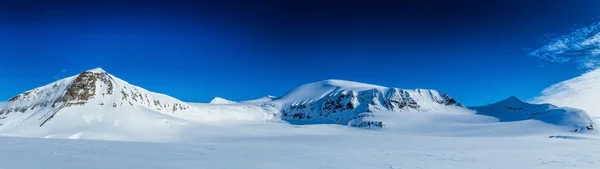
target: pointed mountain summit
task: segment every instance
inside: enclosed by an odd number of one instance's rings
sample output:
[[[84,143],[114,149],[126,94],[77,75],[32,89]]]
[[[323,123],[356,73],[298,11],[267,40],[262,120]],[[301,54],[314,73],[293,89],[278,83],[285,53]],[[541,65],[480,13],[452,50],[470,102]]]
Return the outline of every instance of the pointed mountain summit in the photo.
[[[231,101],[220,97],[216,97],[210,101],[209,104],[232,104],[236,103],[235,101]]]
[[[516,97],[512,96],[504,100],[485,106],[471,107],[471,109],[476,110],[478,114],[495,117],[501,122],[519,121],[526,120],[537,120],[542,122],[559,126],[571,131],[580,132],[597,130],[597,127],[595,123],[584,110],[566,107],[560,107],[549,104],[533,104],[524,102]]]
[[[511,96],[507,98],[496,103],[494,104],[501,104],[510,105],[514,105],[529,104],[520,99],[515,96]]]
[[[105,73],[107,72],[103,69],[99,67],[97,68],[91,69],[84,72],[99,73]]]
[[[108,120],[118,120],[125,123],[129,120],[135,120],[132,115],[141,112],[153,112],[163,114],[173,114],[191,109],[189,105],[172,97],[148,91],[144,89],[130,84],[108,73],[100,68],[96,68],[79,73],[80,74],[62,79],[38,88],[33,89],[17,95],[12,98],[7,102],[5,107],[0,110],[0,129],[4,129],[18,127],[46,127],[57,128],[68,126],[74,127],[78,126],[85,127],[96,124],[103,123]],[[146,117],[138,117],[142,119]]]

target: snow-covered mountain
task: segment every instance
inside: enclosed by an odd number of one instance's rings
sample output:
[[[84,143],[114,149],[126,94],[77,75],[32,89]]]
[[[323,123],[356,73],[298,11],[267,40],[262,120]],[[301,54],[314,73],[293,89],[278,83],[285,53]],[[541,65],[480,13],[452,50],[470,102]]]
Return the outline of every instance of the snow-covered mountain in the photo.
[[[231,101],[223,98],[217,97],[216,97],[210,101],[209,104],[232,104],[236,103],[235,101]]]
[[[190,105],[167,95],[151,92],[139,87],[130,84],[98,68],[82,72],[75,76],[69,77],[25,92],[15,96],[8,101],[5,107],[0,110],[0,131],[21,130],[27,128],[42,128],[53,133],[54,131],[87,130],[97,127],[104,131],[109,127],[119,131],[130,130],[137,132],[148,132],[156,129],[149,126],[161,128],[176,123],[186,123],[176,118],[180,114],[196,112]],[[145,128],[149,130],[139,130]]]
[[[408,90],[396,88],[391,88],[368,84],[341,80],[326,80],[300,86],[273,102],[275,106],[281,108],[281,118],[286,121],[293,123],[328,123],[348,125],[356,127],[379,128],[385,125],[382,121],[378,121],[364,120],[368,117],[376,116],[378,113],[391,112],[426,111],[442,110],[448,107],[462,107],[462,105],[448,95],[434,90],[419,89],[413,90]]]
[[[548,103],[560,106],[567,106],[582,109],[594,117],[600,117],[600,69],[596,69],[574,78],[555,84],[543,90],[540,96],[533,99],[532,102],[537,103]]]
[[[597,126],[584,110],[566,107],[559,107],[549,104],[533,104],[527,103],[515,97],[510,97],[502,101],[485,106],[476,107],[472,107],[472,109],[477,111],[478,114],[490,116],[497,118],[501,122],[507,122],[529,120],[536,120],[547,123],[560,126],[571,131],[578,132],[597,131]]]

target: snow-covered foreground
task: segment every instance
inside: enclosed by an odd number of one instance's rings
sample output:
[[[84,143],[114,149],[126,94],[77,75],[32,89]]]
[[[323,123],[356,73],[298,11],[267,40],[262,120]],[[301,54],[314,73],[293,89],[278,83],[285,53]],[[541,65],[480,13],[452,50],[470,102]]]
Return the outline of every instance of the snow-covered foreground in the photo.
[[[214,126],[206,131],[199,130],[196,137],[176,142],[151,143],[147,142],[122,142],[79,140],[0,137],[0,145],[4,153],[0,153],[0,168],[36,169],[41,168],[53,169],[72,168],[146,168],[248,168],[275,169],[338,168],[342,169],[365,168],[397,169],[406,168],[480,168],[484,169],[507,168],[600,168],[600,141],[592,139],[572,139],[550,138],[546,135],[538,135],[503,137],[447,137],[418,135],[379,130],[375,131],[365,130],[336,125],[315,125],[293,126],[285,124],[241,124],[237,126]]]

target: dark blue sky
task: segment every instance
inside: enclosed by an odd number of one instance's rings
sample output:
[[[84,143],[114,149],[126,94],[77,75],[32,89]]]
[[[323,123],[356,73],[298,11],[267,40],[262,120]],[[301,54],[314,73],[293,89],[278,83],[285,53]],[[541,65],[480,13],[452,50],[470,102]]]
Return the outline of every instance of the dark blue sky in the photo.
[[[532,49],[542,46],[548,33],[562,34],[598,21],[600,2],[543,0],[527,1],[434,1],[420,0],[398,1],[208,1],[138,1],[101,2],[85,1],[26,1],[0,2],[0,98],[7,99],[26,90],[96,67],[102,67],[110,73],[131,83],[153,91],[170,95],[186,101],[207,102],[216,96],[234,100],[247,100],[269,95],[281,95],[300,84],[327,79],[342,79],[403,88],[432,88],[448,93],[467,105],[487,104],[513,95],[525,99],[532,98],[548,85],[582,74],[574,63],[552,63],[529,55]]]

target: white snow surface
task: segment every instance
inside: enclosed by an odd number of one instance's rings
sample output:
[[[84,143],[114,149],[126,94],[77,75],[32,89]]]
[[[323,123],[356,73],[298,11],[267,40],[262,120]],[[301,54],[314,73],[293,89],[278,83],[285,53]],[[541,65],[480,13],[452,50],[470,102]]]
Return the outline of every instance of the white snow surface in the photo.
[[[333,80],[326,80],[302,85],[291,91],[286,94],[280,99],[278,101],[289,104],[298,100],[317,100],[322,98],[334,91],[338,90],[343,91],[343,90],[350,91],[361,91],[374,89],[378,89],[385,92],[388,88],[386,87],[357,82],[348,81],[342,80]]]
[[[210,104],[232,104],[236,103],[235,101],[231,101],[223,98],[217,97],[213,98],[209,103]]]
[[[479,113],[477,114],[485,115],[497,118],[500,122],[507,122],[529,120],[536,120],[542,122],[559,126],[568,131],[583,132],[590,132],[597,133],[598,127],[590,116],[584,111],[580,109],[565,107],[559,107],[549,104],[535,104],[527,103],[515,97],[511,97],[496,103],[485,106],[471,108]]]
[[[530,105],[510,98],[486,109],[493,111],[478,112],[453,104],[446,105],[443,94],[434,90],[405,90],[339,80],[329,80],[303,85],[280,98],[227,104],[185,103],[169,96],[148,91],[107,74],[115,91],[108,95],[107,83],[96,83],[95,97],[81,105],[62,108],[47,123],[40,127],[40,121],[53,108],[49,105],[39,104],[59,99],[77,76],[72,77],[35,89],[13,102],[8,103],[8,108],[19,108],[0,119],[0,146],[4,152],[0,156],[0,168],[36,169],[41,168],[55,169],[70,168],[191,168],[235,168],[286,169],[327,168],[341,169],[378,168],[384,169],[421,168],[451,169],[460,168],[492,169],[515,168],[598,168],[600,161],[599,135],[592,133],[577,133],[564,129],[565,125],[578,124],[577,118],[556,123],[549,122],[546,117],[536,118],[503,110],[505,105],[519,105],[528,109],[558,111],[557,116],[549,116],[549,120],[570,117],[585,119],[585,112],[548,105]],[[352,104],[356,108],[334,113],[357,113],[364,110],[374,110],[373,116],[361,116],[364,121],[385,121],[385,127],[373,129],[354,128],[346,125],[323,123],[296,125],[280,118],[282,109],[294,105],[325,103],[338,98],[352,98],[339,100],[344,104]],[[396,109],[408,99],[422,107]],[[100,74],[105,73],[100,68],[88,71]],[[386,106],[383,101],[398,101]],[[28,107],[20,112],[22,106]],[[33,110],[31,105],[38,105]]]
[[[368,84],[341,80],[326,80],[303,85],[292,90],[283,96],[271,102],[274,107],[281,110],[280,117],[284,120],[296,124],[339,124],[365,128],[379,128],[385,126],[385,120],[366,120],[374,118],[365,118],[380,115],[387,113],[440,111],[463,106],[449,96],[435,90],[417,89],[411,90],[396,88],[391,88]]]
[[[582,109],[594,117],[600,117],[600,69],[596,69],[580,76],[552,85],[541,92],[541,95],[533,99],[532,102],[537,103],[548,103],[560,106],[567,106]]]
[[[208,168],[289,169],[323,168],[340,169],[359,169],[366,168],[383,169],[420,168],[453,169],[469,168],[478,169],[502,169],[506,168],[559,169],[575,168],[582,169],[596,169],[600,164],[600,158],[597,138],[584,135],[546,135],[552,133],[544,124],[531,121],[508,124],[504,126],[486,125],[484,118],[474,121],[465,121],[467,116],[431,116],[410,120],[413,127],[406,130],[382,131],[363,130],[336,125],[318,125],[296,126],[279,123],[268,124],[218,125],[207,125],[191,127],[187,133],[181,136],[182,140],[165,142],[115,142],[84,140],[42,139],[0,137],[0,142],[3,152],[0,156],[0,167],[11,169],[23,169],[102,168],[121,169],[138,168],[168,168],[185,169]],[[529,125],[529,128],[549,132],[545,134],[532,134],[528,131],[510,129]],[[85,133],[75,133],[71,138],[85,137]],[[493,133],[512,133],[507,136],[498,135]],[[430,135],[413,134],[422,131]]]
[[[264,103],[273,101],[278,98],[275,96],[268,95],[268,96],[263,97],[258,99],[243,101],[243,103],[253,103],[257,104],[260,103]]]

